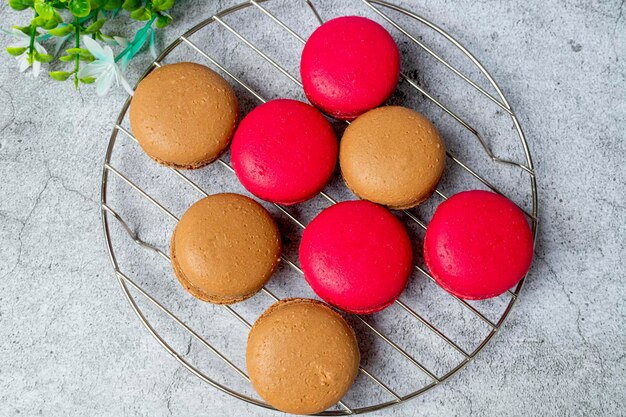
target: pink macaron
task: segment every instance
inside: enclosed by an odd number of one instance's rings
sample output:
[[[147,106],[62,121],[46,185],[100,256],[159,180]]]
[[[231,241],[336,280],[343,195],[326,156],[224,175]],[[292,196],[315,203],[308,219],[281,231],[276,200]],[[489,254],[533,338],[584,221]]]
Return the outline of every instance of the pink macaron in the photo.
[[[428,226],[424,241],[424,259],[427,267],[434,279],[447,291],[461,298],[468,299],[484,299],[498,296],[514,286],[525,276],[531,265],[533,254],[533,235],[528,222],[520,208],[508,199],[498,194],[479,190],[457,193],[438,206],[432,219]]]
[[[322,211],[305,229],[299,249],[299,260],[307,281],[318,296],[330,304],[348,312],[358,314],[367,314],[379,311],[393,303],[404,289],[412,269],[412,245],[403,224],[385,208],[367,201],[345,201],[332,206]]]
[[[245,188],[257,197],[267,201],[288,205],[308,200],[320,192],[332,176],[337,160],[338,146],[336,136],[330,124],[318,110],[311,106],[299,101],[287,99],[277,99],[258,106],[243,119],[235,133],[231,147],[231,161],[237,176]]]
[[[304,91],[310,102],[328,114],[338,119],[351,120],[368,110],[378,106],[390,97],[398,83],[400,68],[400,56],[397,46],[389,33],[379,24],[369,19],[356,16],[345,16],[328,21],[315,30],[306,43],[302,53],[300,69]]]

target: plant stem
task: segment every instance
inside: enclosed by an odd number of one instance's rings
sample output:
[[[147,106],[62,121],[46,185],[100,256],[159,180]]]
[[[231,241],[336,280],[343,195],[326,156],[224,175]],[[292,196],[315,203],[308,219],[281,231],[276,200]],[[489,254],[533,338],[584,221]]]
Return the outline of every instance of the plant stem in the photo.
[[[76,89],[78,89],[79,82],[78,75],[79,68],[80,62],[80,58],[79,54],[76,54],[75,62],[74,79],[74,84]],[[75,27],[75,46],[76,48],[80,48],[80,30],[78,22],[78,21],[75,17],[74,21]]]
[[[31,60],[30,64],[32,65],[33,64],[32,60],[34,60],[34,46],[36,34],[36,27],[33,25],[31,25],[31,31],[29,45],[28,55],[30,60]],[[38,14],[35,10],[35,19],[38,15]]]

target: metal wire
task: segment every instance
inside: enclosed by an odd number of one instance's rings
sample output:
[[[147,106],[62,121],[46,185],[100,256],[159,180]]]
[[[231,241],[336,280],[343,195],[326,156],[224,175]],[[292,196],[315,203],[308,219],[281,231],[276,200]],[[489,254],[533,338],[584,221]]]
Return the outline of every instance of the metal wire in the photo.
[[[445,112],[476,137],[486,154],[495,162],[517,167],[529,176],[532,212],[524,211],[531,221],[534,237],[537,230],[537,194],[535,173],[527,143],[517,117],[497,84],[474,56],[447,33],[433,23],[410,11],[385,1],[375,0],[361,0],[365,5],[411,41],[424,50],[450,71],[503,110],[510,116],[525,154],[526,165],[496,156],[478,131],[443,103],[402,72],[401,76],[407,84]],[[165,315],[221,360],[234,372],[248,382],[248,376],[230,360],[227,355],[221,352],[124,273],[120,270],[112,243],[109,218],[116,220],[133,242],[156,253],[163,259],[169,262],[169,257],[160,249],[140,239],[130,226],[108,203],[107,194],[111,173],[151,204],[158,208],[172,221],[177,222],[179,218],[155,198],[132,181],[122,172],[111,164],[111,158],[120,131],[126,137],[136,141],[132,134],[121,125],[130,104],[130,98],[122,108],[114,127],[105,157],[101,189],[102,217],[105,239],[110,259],[123,292],[140,320],[156,340],[185,367],[207,383],[241,400],[267,408],[271,408],[262,401],[243,394],[217,381],[194,366],[186,357],[170,346],[144,315],[131,292],[131,288],[154,305]],[[392,399],[372,405],[351,407],[341,400],[338,404],[340,409],[324,411],[321,415],[345,415],[376,410],[410,399],[427,391],[458,372],[482,350],[501,327],[518,296],[523,284],[523,279],[513,290],[509,291],[510,298],[504,311],[495,323],[468,302],[443,292],[447,296],[453,297],[468,311],[488,326],[490,331],[471,352],[467,351],[441,330],[399,299],[395,303],[426,329],[456,351],[462,357],[458,364],[439,376],[411,355],[402,347],[362,317],[353,316],[374,335],[397,352],[412,365],[429,378],[431,382],[413,390],[410,394],[400,395],[367,369],[360,367],[360,372]],[[222,19],[227,16],[252,6],[303,44],[305,39],[262,5],[270,0],[251,0],[218,13],[195,26],[167,47],[146,72],[145,76],[176,48],[183,44],[195,51],[217,69],[229,77],[259,101],[266,102],[264,97],[190,39],[192,35],[213,23],[217,23],[275,68],[282,75],[301,88],[301,82],[267,54]],[[469,58],[496,91],[498,97],[493,96],[443,58],[383,12],[382,8],[401,13],[437,32]],[[502,191],[449,151],[448,157],[466,172],[492,190],[503,195]],[[168,168],[180,179],[204,197],[209,194],[186,175],[174,168]],[[278,210],[300,228],[305,229],[306,225],[281,205],[273,204]],[[252,325],[237,312],[233,306],[224,305],[224,309],[248,329]],[[412,211],[404,210],[408,219],[423,229],[427,228],[427,223],[420,219]],[[313,17],[319,23],[324,22],[311,0],[304,0]],[[283,255],[281,261],[299,273],[303,273],[298,265]],[[338,202],[326,192],[320,192],[321,196],[331,204]],[[221,158],[216,161],[232,174],[233,168]],[[434,281],[424,268],[416,264],[414,269]],[[269,290],[263,287],[262,292],[274,301],[279,299]],[[447,198],[443,192],[436,190],[436,194],[443,199]]]

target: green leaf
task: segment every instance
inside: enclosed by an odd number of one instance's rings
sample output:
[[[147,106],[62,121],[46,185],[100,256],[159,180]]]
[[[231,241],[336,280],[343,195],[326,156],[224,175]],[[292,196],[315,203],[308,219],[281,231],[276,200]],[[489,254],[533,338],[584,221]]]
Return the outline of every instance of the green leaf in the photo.
[[[71,55],[64,55],[59,58],[62,62],[70,62],[74,61],[77,55],[73,54],[69,54]]]
[[[131,18],[135,19],[136,20],[145,21],[150,19],[152,15],[150,11],[144,7],[142,7],[130,13]]]
[[[71,24],[69,24],[65,26],[60,26],[56,28],[49,30],[48,33],[54,36],[62,37],[74,31],[74,26]]]
[[[56,28],[58,26],[59,22],[53,17],[52,19],[48,19],[43,25],[41,25],[44,29],[49,30]]]
[[[124,10],[131,11],[131,12],[138,9],[142,6],[143,2],[142,0],[124,0],[123,4],[122,2],[122,7]]]
[[[174,4],[174,0],[153,0],[153,6],[155,11],[164,11],[170,9]]]
[[[101,28],[102,28],[106,21],[106,19],[100,19],[98,20],[97,20],[85,29],[85,33],[86,33],[90,34],[99,32]]]
[[[49,54],[42,54],[36,51],[34,51],[34,59],[37,61],[46,63],[51,61],[53,60],[53,56]]]
[[[82,48],[69,48],[65,50],[68,55],[78,55],[82,57],[92,57],[91,51],[90,53],[89,50]]]
[[[89,0],[69,0],[69,9],[74,16],[79,17],[84,17],[90,14],[91,8]]]
[[[122,0],[109,0],[105,3],[104,8],[105,10],[110,11],[117,9],[122,6]]]
[[[33,5],[33,1],[23,0],[8,0],[9,6],[13,9],[19,11],[23,10]]]
[[[13,26],[13,28],[18,30],[27,35],[30,36],[31,34],[32,27],[30,25],[28,26]]]
[[[90,0],[91,9],[97,9],[103,7],[107,0]]]
[[[52,5],[48,3],[47,4],[45,0],[35,0],[35,4],[34,5],[35,9],[38,14],[46,19],[51,19],[54,15],[54,9]]]
[[[128,49],[126,49],[121,59],[120,66],[123,72],[126,68],[126,67],[130,61],[138,52],[142,48],[145,43],[147,39],[149,26],[145,26],[145,27],[137,32],[130,45]]]
[[[45,17],[41,16],[37,16],[31,20],[31,26],[37,26],[41,27],[45,26],[48,20]]]
[[[54,14],[53,18],[59,23],[63,23],[64,22],[63,18],[55,8],[53,14]]]
[[[72,74],[66,71],[51,71],[53,72],[49,72],[49,76],[53,79],[59,81],[64,81],[68,79],[71,75]]]
[[[169,15],[164,13],[160,13],[156,20],[156,26],[159,30],[169,25],[172,21],[172,17]]]
[[[81,78],[80,81],[81,82],[85,84],[91,84],[95,82],[96,80],[96,78],[94,77],[83,77],[85,78]]]
[[[10,55],[15,56],[19,56],[23,54],[27,49],[27,47],[10,47],[10,46],[6,48],[6,50]]]

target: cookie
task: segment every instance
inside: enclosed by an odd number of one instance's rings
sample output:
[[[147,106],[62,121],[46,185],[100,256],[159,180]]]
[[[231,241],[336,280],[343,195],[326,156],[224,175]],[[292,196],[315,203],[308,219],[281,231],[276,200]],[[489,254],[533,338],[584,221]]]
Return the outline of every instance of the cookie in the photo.
[[[412,246],[408,235],[402,223],[384,207],[367,201],[346,201],[334,205],[321,212],[305,229],[299,249],[300,264],[307,281],[316,294],[325,301],[345,311],[357,314],[369,314],[382,310],[394,302],[404,289],[412,270]]]
[[[278,264],[281,251],[281,243],[279,231],[270,213],[254,200],[239,194],[224,193],[212,195],[198,201],[187,210],[176,226],[171,239],[171,256],[172,266],[176,276],[185,289],[198,299],[217,304],[229,304],[247,299],[260,290],[269,279]]]
[[[432,195],[443,174],[445,163],[445,147],[443,141],[434,125],[422,115],[407,108],[396,106],[388,106],[372,110],[357,118],[346,130],[341,140],[339,156],[341,171],[347,186],[359,197],[395,209],[407,209],[418,205]]]
[[[391,36],[381,25],[367,18],[356,16],[347,16],[330,20],[316,29],[307,41],[302,52],[300,70],[304,91],[310,102],[332,116],[339,119],[351,120],[368,110],[380,105],[391,96],[398,82],[400,69],[400,55],[396,44]]]
[[[513,287],[528,273],[533,257],[533,238],[530,226],[521,209],[508,199],[498,194],[480,190],[457,193],[438,206],[432,219],[427,228],[424,243],[424,258],[427,268],[437,283],[449,292],[463,299],[479,300],[498,296]]]
[[[344,396],[357,376],[360,358],[359,348],[354,332],[342,316],[323,303],[309,299],[296,298],[282,300],[273,305],[261,315],[250,330],[246,352],[247,367],[251,383],[260,396],[269,404],[286,413],[299,414],[311,414],[321,412],[334,405]]]
[[[139,84],[132,99],[130,109],[130,121],[131,129],[145,153],[156,161],[170,167],[185,169],[196,169],[207,165],[217,159],[227,148],[234,133],[238,118],[238,106],[235,94],[228,82],[209,68],[198,64],[186,62],[166,65],[156,69],[146,76]]]

